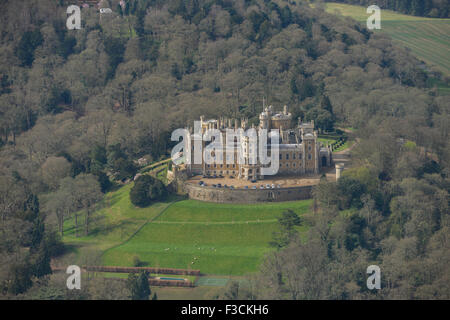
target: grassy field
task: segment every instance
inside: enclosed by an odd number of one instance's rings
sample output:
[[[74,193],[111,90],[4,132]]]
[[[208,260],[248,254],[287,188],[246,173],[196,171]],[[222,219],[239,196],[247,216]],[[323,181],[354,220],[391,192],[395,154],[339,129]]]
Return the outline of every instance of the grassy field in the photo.
[[[311,204],[311,200],[257,205],[241,205],[208,203],[192,200],[183,200],[173,197],[164,202],[156,203],[146,208],[138,208],[131,204],[129,197],[130,184],[106,195],[103,206],[93,217],[95,221],[88,236],[84,236],[82,228],[79,232],[79,237],[75,236],[74,223],[73,219],[68,219],[65,224],[64,242],[75,249],[69,257],[71,263],[90,264],[99,264],[115,266],[132,266],[134,257],[138,257],[146,266],[199,269],[205,274],[228,275],[240,275],[257,271],[263,255],[273,249],[269,246],[273,233],[278,227],[277,217],[288,208],[300,214],[308,213]],[[302,226],[298,228],[302,236],[306,236],[307,226]],[[87,255],[95,255],[88,259]],[[84,218],[79,218],[82,224]]]
[[[103,208],[95,212],[93,216],[89,235],[85,237],[83,228],[79,228],[79,236],[76,237],[73,218],[67,219],[64,224],[65,230],[63,240],[68,246],[71,252],[67,254],[62,258],[63,263],[78,264],[94,264],[101,263],[100,257],[105,250],[118,245],[130,238],[138,230],[149,221],[153,219],[171,204],[176,198],[171,197],[165,202],[156,203],[144,209],[138,208],[131,204],[129,197],[129,191],[133,185],[129,184],[122,187],[116,191],[110,192],[106,195],[102,204]],[[79,218],[79,223],[83,224],[84,220],[82,212]]]
[[[130,266],[135,255],[151,266],[196,269],[200,269],[202,273],[221,275],[240,275],[256,271],[265,253],[273,249],[267,244],[271,241],[273,232],[277,230],[278,226],[276,218],[285,210],[289,208],[300,214],[307,213],[312,201],[289,202],[276,204],[251,205],[213,204],[190,200],[186,200],[172,204],[162,215],[150,223],[147,223],[136,235],[122,245],[107,251],[103,257],[103,264],[108,265],[121,265]],[[302,226],[299,231],[305,233],[308,227]]]
[[[381,30],[375,30],[375,32],[385,32],[390,36],[398,43],[410,48],[413,54],[418,58],[426,62],[428,66],[435,67],[445,75],[450,75],[450,19],[435,19],[405,15],[388,10],[382,10],[381,15]],[[327,11],[331,13],[336,13],[351,17],[358,21],[365,23],[369,16],[366,12],[366,7],[334,3],[327,3]]]

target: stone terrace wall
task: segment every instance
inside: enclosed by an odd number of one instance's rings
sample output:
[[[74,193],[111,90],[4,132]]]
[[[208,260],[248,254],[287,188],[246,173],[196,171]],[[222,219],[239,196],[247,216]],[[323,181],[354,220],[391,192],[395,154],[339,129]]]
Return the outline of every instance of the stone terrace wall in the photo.
[[[227,203],[239,203],[243,204],[248,203],[271,202],[291,201],[308,199],[312,198],[312,186],[304,186],[284,188],[267,189],[241,189],[214,188],[209,186],[204,187],[192,184],[186,184],[185,187],[190,199],[193,199],[210,202]]]

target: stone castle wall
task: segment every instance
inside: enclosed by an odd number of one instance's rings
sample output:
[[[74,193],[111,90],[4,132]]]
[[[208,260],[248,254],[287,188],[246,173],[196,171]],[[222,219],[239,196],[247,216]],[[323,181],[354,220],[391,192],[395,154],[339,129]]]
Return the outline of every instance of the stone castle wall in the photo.
[[[186,184],[185,189],[190,199],[193,199],[210,202],[227,203],[237,203],[244,204],[266,202],[274,202],[289,201],[309,199],[312,197],[312,190],[313,186],[304,186],[284,188],[268,189],[238,189],[216,188],[208,186],[204,187],[192,184]]]

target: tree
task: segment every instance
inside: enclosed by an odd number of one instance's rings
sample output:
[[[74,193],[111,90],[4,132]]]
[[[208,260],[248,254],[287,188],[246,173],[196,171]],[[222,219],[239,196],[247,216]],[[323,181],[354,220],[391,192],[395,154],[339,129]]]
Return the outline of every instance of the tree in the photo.
[[[280,218],[277,217],[280,229],[278,232],[274,232],[273,236],[273,240],[270,244],[278,249],[282,248],[286,246],[294,239],[297,234],[295,227],[301,225],[302,221],[300,217],[293,211],[289,209],[289,210],[283,212]]]
[[[44,163],[41,168],[42,170],[43,181],[47,184],[50,190],[55,190],[58,188],[60,180],[61,180],[70,174],[71,170],[71,166],[69,162],[63,157],[49,157]]]
[[[351,207],[362,208],[362,203],[361,199],[362,195],[366,192],[366,186],[359,182],[358,180],[344,176],[339,179],[337,183],[337,187],[340,193],[340,205],[341,209],[347,209]]]
[[[16,295],[26,292],[33,284],[31,278],[32,278],[31,267],[27,262],[22,263],[16,263],[12,265],[9,270],[10,275],[9,280],[10,279],[6,285],[6,290],[10,293]]]
[[[115,174],[115,178],[122,181],[128,178],[133,178],[137,171],[137,167],[134,164],[132,160],[128,159],[128,157],[125,153],[120,144],[116,144],[108,147],[107,152],[107,167],[111,169]]]
[[[92,175],[80,174],[75,179],[75,187],[78,192],[77,199],[78,203],[80,204],[81,208],[85,210],[85,235],[89,235],[89,228],[91,220],[91,215],[94,210],[95,212],[95,204],[103,198],[99,183],[96,178]]]
[[[130,273],[127,280],[127,286],[130,291],[130,296],[131,300],[148,300],[151,294],[151,290],[149,284],[149,276],[147,271],[142,271],[137,274],[135,273]]]
[[[34,53],[37,47],[42,44],[43,40],[42,34],[39,29],[32,31],[28,31],[23,34],[16,50],[17,57],[19,58],[23,66],[31,66],[34,60]]]
[[[154,201],[160,201],[164,199],[167,195],[167,191],[164,185],[160,180],[148,175],[141,175],[135,182],[130,192],[130,199],[133,204],[139,207],[145,207],[149,205]]]
[[[32,265],[33,267],[33,275],[38,278],[40,278],[44,276],[52,273],[52,272],[50,264],[50,255],[47,246],[46,242],[42,242],[38,250],[32,257],[33,261]]]

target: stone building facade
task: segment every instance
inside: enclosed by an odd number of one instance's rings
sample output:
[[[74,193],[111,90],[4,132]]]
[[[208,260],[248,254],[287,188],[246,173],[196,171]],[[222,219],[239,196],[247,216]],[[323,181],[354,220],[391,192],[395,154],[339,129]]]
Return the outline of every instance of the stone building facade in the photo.
[[[233,143],[227,143],[227,129],[241,129],[241,133],[251,128],[258,132],[262,129],[269,131],[275,130],[279,136],[279,167],[276,175],[297,176],[309,174],[318,174],[322,167],[328,167],[332,165],[332,154],[330,146],[323,146],[318,140],[318,135],[314,127],[314,122],[302,122],[300,118],[296,125],[293,125],[292,116],[286,105],[281,112],[274,112],[271,106],[265,108],[259,117],[259,126],[249,126],[248,119],[234,120],[225,118],[206,120],[200,116],[200,125],[201,135],[189,129],[188,140],[190,151],[190,163],[186,162],[186,169],[189,175],[218,176],[230,176],[236,178],[248,180],[260,180],[265,178],[260,169],[265,166],[258,161],[250,161],[251,157],[258,154],[258,150],[252,150],[252,146],[258,148],[259,143],[252,144],[249,137],[244,134],[234,138]],[[195,145],[200,146],[202,154],[206,147],[211,141],[206,142],[202,138],[207,130],[214,130],[220,133],[223,148],[214,149],[211,154],[212,158],[205,162],[205,156],[201,156],[201,163],[195,163]],[[271,146],[269,139],[268,144],[269,154]],[[231,153],[235,157],[230,157]]]

